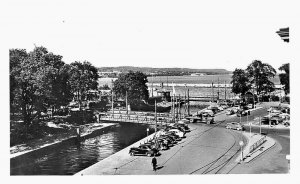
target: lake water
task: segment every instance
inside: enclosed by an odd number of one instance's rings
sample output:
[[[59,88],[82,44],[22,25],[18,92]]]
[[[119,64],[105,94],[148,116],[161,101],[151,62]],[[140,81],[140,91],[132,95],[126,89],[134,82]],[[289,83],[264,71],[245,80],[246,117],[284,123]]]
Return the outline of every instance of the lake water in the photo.
[[[11,159],[11,167],[10,171],[11,175],[72,175],[96,163],[147,136],[147,132],[146,131],[149,126],[145,124],[121,123],[114,127],[108,128],[95,137],[84,140],[80,144],[76,144],[75,141],[71,141],[53,146],[49,149],[34,152]],[[150,134],[154,131],[150,126]]]
[[[232,75],[228,74],[224,75],[215,75],[193,76],[160,76],[148,77],[148,86],[151,87],[153,81],[154,88],[161,89],[160,85],[163,83],[164,87],[163,89],[168,90],[172,90],[172,83],[176,85],[175,89],[176,95],[184,96],[188,88],[190,96],[211,96],[213,92],[216,96],[219,93],[220,98],[225,98],[225,88],[221,88],[214,87],[213,91],[211,88],[197,86],[197,85],[204,84],[208,85],[213,82],[215,85],[219,83],[220,84],[224,85],[224,84],[228,85],[232,79]],[[106,84],[111,86],[112,80],[116,80],[111,78],[99,78],[99,85],[101,86]],[[226,98],[229,98],[235,96],[231,91],[230,87],[227,87],[226,92]],[[280,84],[279,76],[277,75],[271,80],[275,85]],[[189,86],[184,87],[185,83]]]
[[[219,82],[220,84],[224,84],[226,81],[226,84],[229,84],[232,79],[232,75],[228,74],[224,75],[214,75],[194,76],[160,76],[148,77],[148,82],[151,83],[164,83],[164,85],[167,85],[167,82],[170,86],[172,83],[177,84],[211,84],[213,81],[215,84]],[[105,84],[111,85],[111,81],[116,79],[108,78],[100,78],[99,81],[99,85],[101,86]],[[275,77],[270,80],[273,82],[275,83],[273,84],[280,84],[279,76],[277,74]]]

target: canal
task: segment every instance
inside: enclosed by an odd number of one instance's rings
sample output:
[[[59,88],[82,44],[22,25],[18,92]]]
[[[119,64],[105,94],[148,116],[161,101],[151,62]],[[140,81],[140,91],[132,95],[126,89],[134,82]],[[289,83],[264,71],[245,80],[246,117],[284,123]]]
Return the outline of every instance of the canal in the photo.
[[[150,127],[150,133],[154,132],[154,129],[145,124],[127,123],[120,123],[115,126],[105,129],[94,137],[83,140],[79,143],[72,141],[68,141],[43,149],[19,156],[10,160],[10,174],[13,175],[72,175],[102,160],[139,140],[147,136],[147,128]]]

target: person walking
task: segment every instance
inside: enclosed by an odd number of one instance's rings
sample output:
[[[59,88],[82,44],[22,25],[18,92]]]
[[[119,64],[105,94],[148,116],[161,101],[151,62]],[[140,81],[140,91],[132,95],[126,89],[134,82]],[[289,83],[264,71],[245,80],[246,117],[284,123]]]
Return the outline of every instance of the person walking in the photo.
[[[154,158],[153,156],[152,161],[153,171],[156,171],[157,161],[156,157],[155,156],[154,154]]]

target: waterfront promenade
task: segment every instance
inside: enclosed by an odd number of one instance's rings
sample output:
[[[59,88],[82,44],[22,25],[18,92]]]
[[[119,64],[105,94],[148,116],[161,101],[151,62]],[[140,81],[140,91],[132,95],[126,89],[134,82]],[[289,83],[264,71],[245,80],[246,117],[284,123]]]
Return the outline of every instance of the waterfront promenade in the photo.
[[[151,162],[151,157],[139,156],[132,157],[128,154],[130,147],[138,145],[148,140],[152,135],[142,140],[91,166],[79,172],[75,175],[149,175],[160,174],[164,175],[169,174],[208,174],[259,173],[259,171],[276,172],[288,173],[288,167],[287,161],[282,157],[290,153],[283,150],[285,154],[281,154],[282,147],[285,147],[285,140],[278,143],[281,138],[271,135],[271,137],[267,136],[261,145],[257,145],[257,148],[250,153],[250,147],[265,136],[258,135],[257,131],[251,133],[225,129],[226,123],[232,121],[240,120],[240,118],[231,116],[226,116],[225,113],[219,113],[216,117],[219,123],[211,125],[199,123],[189,124],[192,131],[188,133],[186,138],[170,149],[165,151],[157,158],[158,162],[158,169],[156,172],[152,171]],[[266,113],[267,106],[264,104],[251,111],[250,119],[258,115],[262,115]],[[243,152],[244,160],[240,164],[241,156],[240,141],[244,141]],[[245,125],[245,116],[241,120]],[[267,171],[268,168],[273,170]]]
[[[239,155],[240,149],[238,142],[242,139],[246,144],[247,140],[240,132],[217,127],[219,125],[190,124],[191,132],[186,135],[188,136],[176,145],[165,151],[161,151],[161,155],[157,157],[158,163],[158,169],[156,172],[152,171],[151,162],[152,157],[140,156],[131,156],[128,154],[130,147],[137,146],[154,135],[151,135],[122,150],[98,163],[95,164],[90,167],[79,172],[75,175],[114,175],[116,174],[121,175],[125,174],[125,175],[170,174],[197,174],[218,173],[222,173],[222,169],[225,169],[224,164],[235,160],[233,159]]]

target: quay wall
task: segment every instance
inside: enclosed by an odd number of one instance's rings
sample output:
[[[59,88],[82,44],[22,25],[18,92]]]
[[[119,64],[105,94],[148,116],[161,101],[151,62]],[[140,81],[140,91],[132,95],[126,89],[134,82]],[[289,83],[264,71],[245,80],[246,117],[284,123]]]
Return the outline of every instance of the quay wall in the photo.
[[[141,144],[146,142],[150,139],[152,139],[155,135],[155,133],[152,134],[132,144],[125,148],[106,158],[75,174],[75,176],[92,175],[106,174],[111,175],[115,174],[118,168],[123,166],[135,159],[137,159],[129,155],[129,151],[131,147],[137,147]],[[112,168],[112,164],[114,168],[113,170]]]
[[[53,149],[57,146],[61,144],[65,144],[67,143],[74,142],[78,141],[76,134],[65,139],[54,142],[49,144],[44,144],[46,145],[34,149],[21,152],[18,152],[10,155],[11,162],[12,160],[13,162],[14,158],[20,158],[24,157],[25,158],[31,155],[37,155],[48,151]],[[85,139],[87,139],[95,136],[100,132],[107,129],[111,128],[116,125],[115,124],[111,124],[97,129],[91,132],[81,135],[80,140]]]

